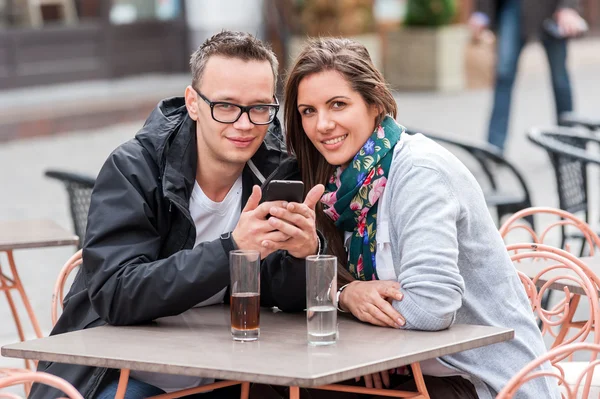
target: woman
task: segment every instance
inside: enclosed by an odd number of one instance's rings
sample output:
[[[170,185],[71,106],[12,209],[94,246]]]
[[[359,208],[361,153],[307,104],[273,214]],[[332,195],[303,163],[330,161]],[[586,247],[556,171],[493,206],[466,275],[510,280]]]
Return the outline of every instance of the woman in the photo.
[[[524,291],[500,236],[488,211],[481,189],[467,168],[447,150],[421,135],[409,136],[395,121],[397,110],[396,104],[380,72],[376,70],[365,47],[349,39],[314,39],[303,49],[290,72],[285,91],[285,115],[288,149],[297,156],[306,188],[325,183],[327,188],[317,212],[317,221],[340,265],[340,280],[351,281],[340,288],[339,307],[365,322],[402,329],[433,330],[446,329],[454,323],[509,327],[515,330],[515,338],[507,342],[446,356],[421,364],[431,398],[493,398],[508,380],[530,361],[544,353],[545,348]],[[527,385],[518,398],[560,398],[557,384],[549,379],[540,379]],[[366,385],[388,385],[385,374],[365,377]]]

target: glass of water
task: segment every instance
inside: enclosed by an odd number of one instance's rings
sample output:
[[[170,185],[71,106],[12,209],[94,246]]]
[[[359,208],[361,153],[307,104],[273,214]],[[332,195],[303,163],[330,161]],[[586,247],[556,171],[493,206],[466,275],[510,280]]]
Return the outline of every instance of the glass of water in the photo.
[[[307,335],[308,343],[315,346],[335,344],[337,336],[337,310],[336,306],[337,280],[337,257],[329,255],[313,255],[306,258],[306,280],[307,314]]]

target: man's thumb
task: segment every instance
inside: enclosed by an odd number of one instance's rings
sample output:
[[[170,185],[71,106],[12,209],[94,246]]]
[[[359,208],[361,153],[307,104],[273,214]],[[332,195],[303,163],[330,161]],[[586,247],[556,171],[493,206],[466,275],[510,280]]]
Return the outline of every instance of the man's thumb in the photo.
[[[242,212],[246,212],[251,211],[257,208],[260,202],[262,195],[261,189],[258,185],[254,185],[252,189],[252,193],[248,199],[246,204]]]
[[[318,184],[312,188],[308,193],[305,199],[304,204],[308,206],[310,208],[314,210],[316,206],[316,205],[321,198],[324,193],[325,189],[325,188],[322,184]]]

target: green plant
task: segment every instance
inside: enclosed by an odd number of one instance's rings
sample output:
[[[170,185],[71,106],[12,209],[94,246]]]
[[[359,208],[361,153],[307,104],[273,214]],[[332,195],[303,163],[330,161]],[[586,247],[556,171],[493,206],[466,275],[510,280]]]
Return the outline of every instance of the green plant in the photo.
[[[404,24],[408,26],[436,26],[445,25],[451,23],[457,11],[456,0],[408,0],[405,20]]]
[[[304,34],[311,36],[351,36],[375,31],[375,22],[373,12],[373,4],[374,0],[296,0],[295,6],[298,26],[297,33]]]

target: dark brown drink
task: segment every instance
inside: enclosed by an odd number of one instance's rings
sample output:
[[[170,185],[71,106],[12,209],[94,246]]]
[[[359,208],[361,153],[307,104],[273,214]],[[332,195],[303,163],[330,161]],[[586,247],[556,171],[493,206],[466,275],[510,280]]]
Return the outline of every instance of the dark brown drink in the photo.
[[[248,340],[257,339],[258,337],[260,313],[260,293],[236,293],[231,295],[230,300],[232,333],[236,339]]]

